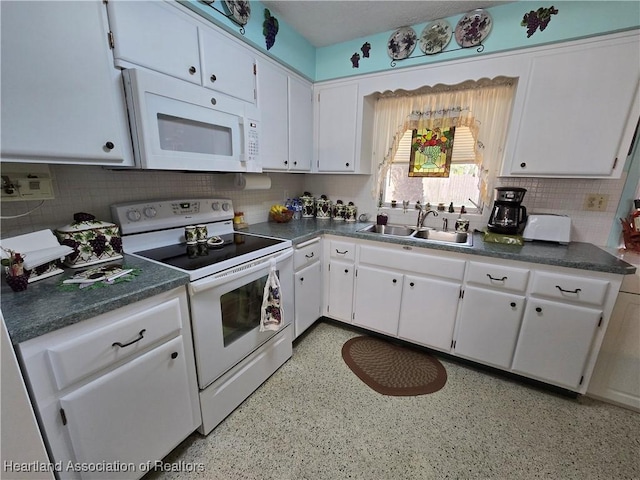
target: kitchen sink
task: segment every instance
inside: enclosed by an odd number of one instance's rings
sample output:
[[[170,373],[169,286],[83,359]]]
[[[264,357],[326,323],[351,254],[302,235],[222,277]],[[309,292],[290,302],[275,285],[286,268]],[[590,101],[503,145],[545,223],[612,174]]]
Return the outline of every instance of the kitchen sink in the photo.
[[[445,231],[428,228],[417,229],[414,227],[403,225],[377,225],[373,224],[357,231],[364,232],[387,236],[395,236],[424,241],[430,243],[448,244],[462,246],[472,246],[473,242],[473,235],[466,232]]]
[[[371,225],[360,230],[360,232],[368,232],[375,233],[383,235],[402,236],[409,236],[415,232],[415,228],[399,225]]]
[[[426,230],[420,230],[415,233],[414,238],[419,239],[423,239],[444,242],[453,243],[457,244],[466,243],[468,239],[468,233],[464,232],[448,231],[441,231],[428,229]]]

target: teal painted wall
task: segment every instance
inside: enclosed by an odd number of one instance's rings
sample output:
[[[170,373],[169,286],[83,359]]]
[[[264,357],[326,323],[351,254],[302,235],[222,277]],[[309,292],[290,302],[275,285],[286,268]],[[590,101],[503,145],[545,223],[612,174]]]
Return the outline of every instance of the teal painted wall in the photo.
[[[436,55],[424,56],[417,46],[411,58],[397,62],[396,67],[390,67],[391,60],[387,52],[387,44],[393,30],[334,45],[317,49],[279,18],[280,29],[274,46],[267,52],[262,29],[264,18],[264,5],[256,0],[251,2],[251,15],[245,29],[245,35],[240,35],[238,26],[208,6],[197,0],[178,0],[184,5],[208,20],[312,81],[321,81],[445,61],[554,43],[638,28],[640,27],[640,0],[616,1],[555,1],[543,2],[524,0],[487,9],[493,19],[493,28],[484,43],[484,52],[478,53],[474,48],[461,50],[453,38],[444,51]],[[553,17],[544,32],[537,31],[531,38],[526,38],[526,28],[519,25],[525,13],[541,7],[547,8],[553,5],[560,11]],[[370,58],[360,58],[359,68],[353,68],[350,59],[357,51],[362,57],[361,48],[366,41],[371,44]],[[427,23],[412,25],[418,37]],[[453,29],[462,15],[447,18]],[[216,1],[214,5],[222,9],[222,2]],[[366,2],[362,1],[362,8],[366,8]]]
[[[424,56],[418,45],[410,58],[397,62],[395,69],[438,62],[542,45],[637,28],[640,26],[640,2],[634,1],[553,1],[546,2],[522,1],[493,7],[487,9],[493,19],[492,30],[484,42],[484,51],[480,54],[473,48],[461,50],[453,37],[443,52],[434,55]],[[387,43],[394,31],[389,31],[355,40],[317,49],[316,54],[316,81],[320,81],[388,70],[392,69],[387,51]],[[558,14],[552,15],[550,23],[543,32],[537,31],[528,39],[525,27],[519,26],[524,14],[541,7],[547,8],[552,5],[558,10]],[[358,68],[353,68],[350,59],[353,54],[357,52],[362,56],[360,49],[365,41],[371,44],[370,58],[361,58]],[[454,29],[462,15],[446,18]],[[427,23],[412,26],[419,37]]]
[[[271,49],[267,51],[263,34],[264,11],[265,7],[261,2],[251,1],[251,14],[245,28],[245,34],[241,36],[239,26],[234,23],[223,15],[205,4],[196,0],[179,0],[180,3],[226,31],[232,34],[253,47],[271,57],[310,80],[315,80],[316,56],[316,48],[284,22],[278,19],[279,29],[275,43]],[[225,12],[222,2],[216,0],[215,7]]]

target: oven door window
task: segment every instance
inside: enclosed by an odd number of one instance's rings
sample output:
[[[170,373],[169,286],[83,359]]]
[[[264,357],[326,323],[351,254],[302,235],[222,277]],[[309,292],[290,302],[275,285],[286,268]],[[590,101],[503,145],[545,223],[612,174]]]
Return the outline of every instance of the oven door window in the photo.
[[[230,345],[235,341],[247,333],[260,326],[264,291],[265,286],[268,276],[266,275],[260,278],[224,294],[220,298],[220,305],[222,318],[223,338],[223,344],[225,348]]]

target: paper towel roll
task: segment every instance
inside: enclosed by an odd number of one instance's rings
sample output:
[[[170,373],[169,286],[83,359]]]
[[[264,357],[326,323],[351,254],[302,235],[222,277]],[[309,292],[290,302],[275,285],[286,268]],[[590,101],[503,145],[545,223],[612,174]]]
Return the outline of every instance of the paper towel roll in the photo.
[[[267,190],[271,188],[271,179],[269,176],[261,174],[251,174],[253,173],[246,174],[240,173],[235,175],[234,184],[235,189],[240,190]]]

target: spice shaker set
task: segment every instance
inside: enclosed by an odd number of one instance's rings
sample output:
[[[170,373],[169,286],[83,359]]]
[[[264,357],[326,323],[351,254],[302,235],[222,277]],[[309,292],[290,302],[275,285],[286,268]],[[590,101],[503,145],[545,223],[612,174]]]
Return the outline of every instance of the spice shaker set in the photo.
[[[307,191],[299,198],[302,205],[302,218],[331,219],[338,221],[355,222],[357,219],[357,207],[352,201],[346,204],[341,200],[337,200],[334,204],[325,194],[316,199]]]

